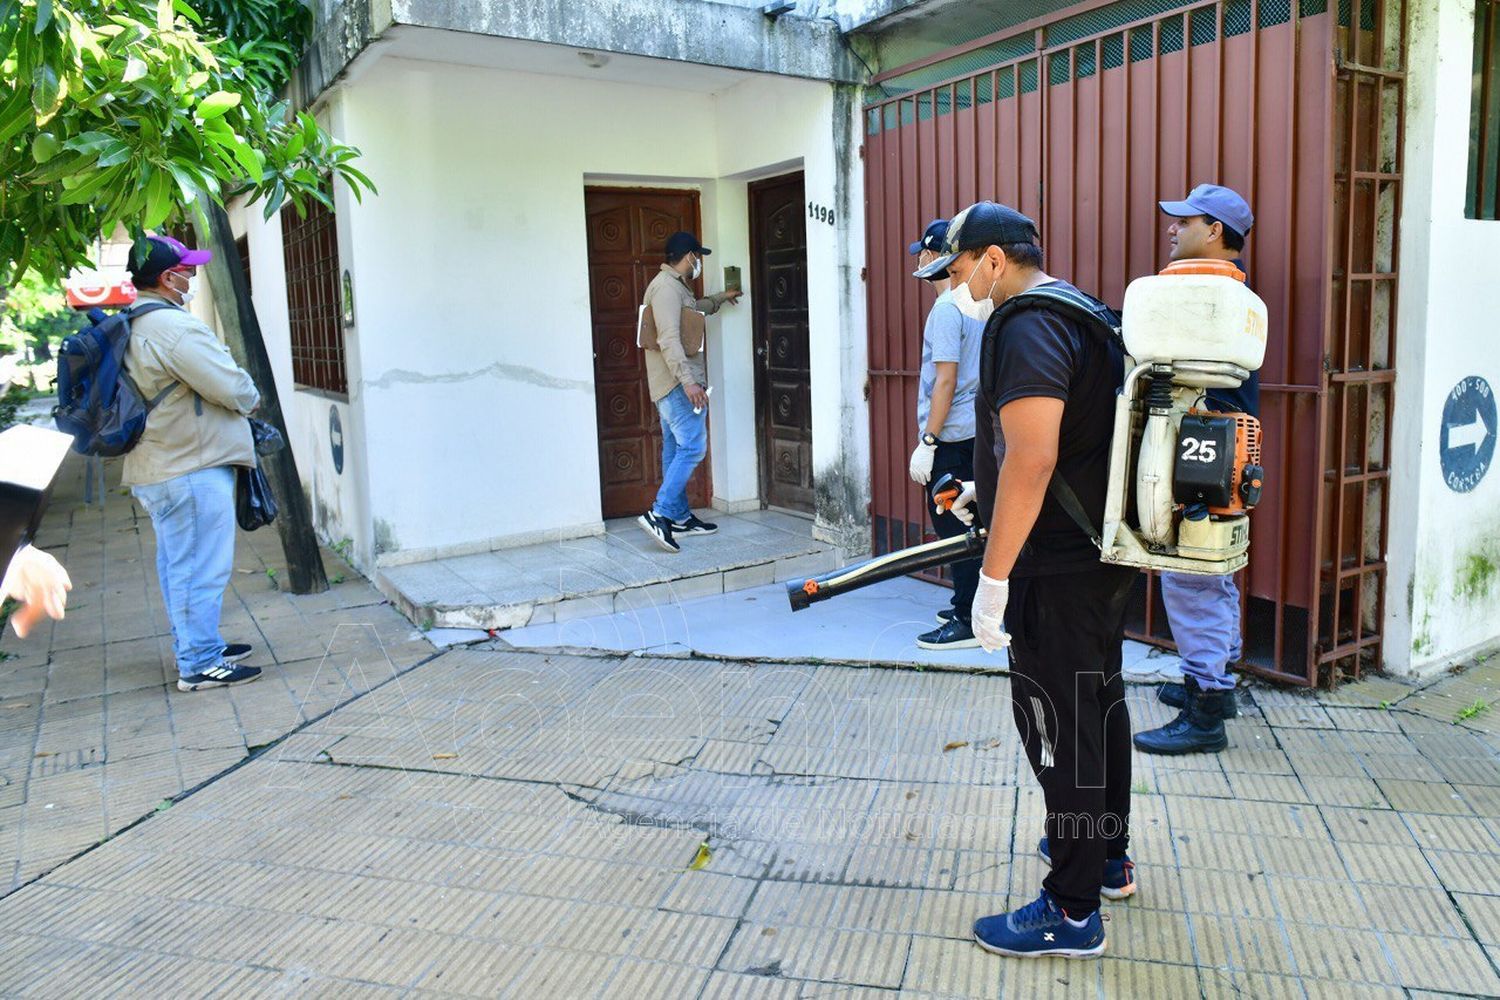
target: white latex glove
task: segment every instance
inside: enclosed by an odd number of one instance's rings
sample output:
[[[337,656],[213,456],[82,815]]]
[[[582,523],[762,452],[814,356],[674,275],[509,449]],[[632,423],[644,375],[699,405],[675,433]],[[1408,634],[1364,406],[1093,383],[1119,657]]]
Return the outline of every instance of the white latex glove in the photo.
[[[911,455],[909,470],[912,480],[918,484],[925,486],[930,480],[935,456],[936,446],[919,443]]]
[[[981,570],[977,590],[973,600],[971,615],[972,630],[986,652],[992,653],[1009,646],[1011,638],[1004,628],[1004,616],[1008,599],[1008,580],[994,580]]]
[[[948,512],[954,514],[965,526],[973,527],[975,513],[973,507],[976,501],[977,497],[974,481],[964,481],[959,495],[953,502]]]
[[[56,619],[64,618],[67,591],[71,590],[71,581],[64,567],[49,553],[27,545],[16,552],[10,562],[0,586],[0,598],[13,598],[23,604],[11,616],[10,621],[17,635],[24,638],[35,624],[44,616]]]

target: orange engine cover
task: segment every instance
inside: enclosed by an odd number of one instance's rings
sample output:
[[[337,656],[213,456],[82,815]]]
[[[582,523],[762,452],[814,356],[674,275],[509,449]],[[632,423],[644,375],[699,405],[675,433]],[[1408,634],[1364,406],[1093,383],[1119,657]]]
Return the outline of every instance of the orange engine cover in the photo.
[[[1195,409],[1189,412],[1194,415],[1221,417],[1233,420],[1236,428],[1235,441],[1235,454],[1230,505],[1221,507],[1210,505],[1209,512],[1215,515],[1227,515],[1247,512],[1258,503],[1263,486],[1264,472],[1261,462],[1261,426],[1258,419],[1245,413],[1225,413],[1214,411],[1199,411]]]

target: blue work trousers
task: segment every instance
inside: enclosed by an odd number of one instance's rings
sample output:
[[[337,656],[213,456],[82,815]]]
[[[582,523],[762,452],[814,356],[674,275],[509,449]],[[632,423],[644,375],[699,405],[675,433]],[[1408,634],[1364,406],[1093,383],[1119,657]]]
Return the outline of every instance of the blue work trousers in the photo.
[[[1240,618],[1240,596],[1232,575],[1212,576],[1163,572],[1159,576],[1170,628],[1179,650],[1185,676],[1193,677],[1203,690],[1227,690],[1234,687],[1234,679],[1228,675],[1228,665],[1239,660],[1242,653]]]

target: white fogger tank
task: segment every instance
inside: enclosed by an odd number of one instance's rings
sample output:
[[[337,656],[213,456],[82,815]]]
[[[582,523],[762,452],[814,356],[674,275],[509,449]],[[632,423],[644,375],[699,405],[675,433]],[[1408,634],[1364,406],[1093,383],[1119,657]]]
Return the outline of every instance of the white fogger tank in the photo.
[[[1260,462],[1260,424],[1252,415],[1211,411],[1204,400],[1207,389],[1236,387],[1263,363],[1267,332],[1267,306],[1244,283],[1244,275],[1231,262],[1216,260],[1178,260],[1156,275],[1139,278],[1128,285],[1123,306],[1123,338],[1128,355],[1126,375],[1116,411],[1104,521],[1101,534],[1101,557],[1105,562],[1179,572],[1216,575],[1236,572],[1248,562],[1248,511],[1259,501],[1264,475]]]

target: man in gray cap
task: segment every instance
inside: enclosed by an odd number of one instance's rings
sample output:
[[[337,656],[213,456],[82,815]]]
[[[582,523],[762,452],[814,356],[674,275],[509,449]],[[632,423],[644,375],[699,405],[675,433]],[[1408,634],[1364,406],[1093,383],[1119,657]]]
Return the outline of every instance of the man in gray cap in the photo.
[[[1183,684],[1165,684],[1158,693],[1161,701],[1182,711],[1164,726],[1134,735],[1135,746],[1143,752],[1169,755],[1222,751],[1228,744],[1223,720],[1237,716],[1233,679],[1228,673],[1228,665],[1239,661],[1242,651],[1239,593],[1232,575],[1212,576],[1163,572],[1160,576],[1164,605],[1183,665]],[[1200,184],[1182,201],[1161,201],[1160,207],[1172,220],[1167,229],[1171,260],[1210,259],[1232,261],[1242,272],[1249,273],[1240,255],[1255,218],[1242,196],[1225,186]],[[1236,388],[1214,388],[1206,390],[1206,404],[1213,412],[1258,414],[1258,372],[1251,372],[1249,379]]]
[[[946,271],[926,279],[940,292],[926,319],[923,331],[916,414],[918,439],[908,466],[913,481],[924,488],[948,473],[963,481],[972,480],[975,425],[975,403],[979,379],[980,342],[985,324],[964,315],[952,302]],[[918,635],[917,646],[933,650],[975,648],[980,646],[970,627],[970,612],[980,570],[977,558],[954,563],[950,568],[953,590],[950,606],[937,612],[937,628]],[[929,223],[921,238],[907,248],[922,268],[941,256],[949,221],[942,219]],[[965,534],[969,527],[949,511],[932,511],[933,530],[942,538]]]

